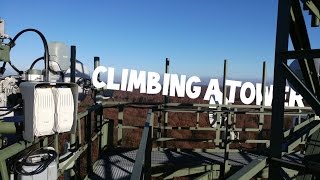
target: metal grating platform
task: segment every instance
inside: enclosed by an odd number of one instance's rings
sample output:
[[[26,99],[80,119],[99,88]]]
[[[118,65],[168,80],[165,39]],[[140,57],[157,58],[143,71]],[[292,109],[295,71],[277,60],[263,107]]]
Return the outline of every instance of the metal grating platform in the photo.
[[[89,179],[95,180],[104,179],[129,179],[132,172],[133,167],[135,160],[137,150],[131,150],[129,151],[117,151],[104,156],[96,162],[93,168],[93,174],[89,175]],[[203,165],[216,164],[222,164],[224,160],[224,153],[212,153],[202,152],[198,153],[192,152],[180,152],[166,151],[162,152],[158,151],[154,151],[152,154],[152,164],[164,165],[165,164],[172,165],[177,168],[192,167]],[[235,166],[242,166],[247,164],[257,157],[257,156],[253,154],[243,153],[229,153],[229,164]]]

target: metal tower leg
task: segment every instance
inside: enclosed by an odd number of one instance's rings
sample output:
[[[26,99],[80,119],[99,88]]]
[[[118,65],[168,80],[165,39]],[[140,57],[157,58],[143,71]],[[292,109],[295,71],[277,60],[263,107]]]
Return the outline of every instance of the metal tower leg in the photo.
[[[284,106],[285,86],[286,82],[285,79],[283,62],[286,62],[286,60],[282,55],[281,57],[281,52],[287,51],[288,49],[289,26],[290,20],[290,12],[291,0],[287,0],[283,1],[280,0],[278,4],[278,13],[277,28],[276,41],[275,54],[274,77],[274,86],[272,108],[272,114],[271,133],[270,152],[272,157],[281,158],[283,137]],[[281,177],[280,172],[281,167],[277,164],[271,162],[269,171],[270,179],[277,179]]]

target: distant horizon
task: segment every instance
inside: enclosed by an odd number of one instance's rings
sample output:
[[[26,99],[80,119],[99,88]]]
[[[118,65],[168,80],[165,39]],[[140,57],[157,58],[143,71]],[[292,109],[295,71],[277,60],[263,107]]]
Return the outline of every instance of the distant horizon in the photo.
[[[200,78],[201,82],[197,84],[204,86],[202,85],[208,85],[210,79],[218,79],[222,84],[223,79],[223,75],[219,75],[217,76],[211,75],[213,76],[207,75],[199,76],[195,74],[191,75],[181,74],[172,72],[171,74],[176,74],[180,76],[181,75],[186,75],[187,77],[196,76]],[[262,83],[262,78],[262,74],[260,74],[261,77],[251,78],[242,78],[231,76],[227,74],[227,79],[229,80],[233,80],[245,82],[260,83]],[[3,76],[12,75],[17,75],[16,71],[15,71],[9,66],[7,66],[7,68]],[[118,71],[115,73],[115,77],[116,83],[119,83],[121,80],[121,75],[120,71],[123,69],[115,69]],[[273,78],[267,77],[266,80],[266,85],[269,85],[273,83]],[[90,73],[90,77],[92,77],[92,75],[93,69],[89,69]],[[103,76],[102,74],[101,78],[102,80],[106,80],[106,76]],[[161,76],[162,79],[164,73],[162,72],[156,72],[159,73]],[[35,69],[42,69],[38,67],[36,64]],[[41,68],[42,64],[42,63],[39,63]],[[23,68],[24,72],[27,68],[24,70]]]
[[[201,82],[197,83],[199,85],[203,86],[208,85],[209,81],[212,79],[218,79],[219,83],[222,85],[223,80],[223,76],[212,77],[210,76],[197,76],[198,77],[200,78]],[[245,82],[258,83],[262,83],[262,76],[259,80],[259,78],[242,78],[229,77],[225,78],[228,80],[232,80]],[[121,81],[121,75],[120,73],[116,73],[115,76],[115,83],[120,83]],[[102,81],[106,81],[107,79],[107,75],[105,74],[101,74],[100,78]],[[273,83],[273,79],[266,79],[266,85],[270,85]],[[159,73],[161,77],[160,82],[164,81],[163,80],[163,77],[164,73]],[[197,75],[186,75],[187,77],[188,78],[192,76],[195,76]],[[177,74],[178,76],[185,75],[183,74]],[[175,74],[177,73],[169,73],[171,74]],[[91,74],[92,76],[92,73]]]

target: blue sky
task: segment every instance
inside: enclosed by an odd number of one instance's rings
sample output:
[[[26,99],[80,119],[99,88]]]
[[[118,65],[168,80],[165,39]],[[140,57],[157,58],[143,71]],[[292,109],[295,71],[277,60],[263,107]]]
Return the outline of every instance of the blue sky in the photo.
[[[85,1],[75,0],[65,1],[61,0],[53,1],[10,1],[2,2],[0,17],[6,20],[6,33],[13,36],[23,29],[28,28],[35,28],[41,31],[46,37],[48,41],[61,41],[69,45],[77,45],[77,58],[85,63],[89,68],[93,68],[93,56],[99,56],[102,60],[102,65],[114,67],[120,72],[122,68],[134,69],[159,72],[164,72],[164,61],[166,57],[171,59],[170,73],[174,73],[209,77],[216,78],[222,76],[224,58],[229,60],[229,77],[235,79],[261,78],[262,62],[267,60],[268,68],[268,77],[272,80],[275,42],[277,7],[277,0],[259,1],[254,0],[240,1],[186,0],[143,0],[131,1],[127,0]],[[18,39],[16,47],[12,51],[12,62],[21,69],[29,67],[32,61],[43,54],[43,48],[40,40],[35,34],[29,33]]]

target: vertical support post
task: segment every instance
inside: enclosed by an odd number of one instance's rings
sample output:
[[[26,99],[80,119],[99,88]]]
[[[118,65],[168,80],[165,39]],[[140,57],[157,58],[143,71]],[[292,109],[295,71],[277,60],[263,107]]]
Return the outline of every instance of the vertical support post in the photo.
[[[71,57],[70,55],[71,64],[70,71],[71,69],[70,74],[70,81],[74,83],[75,83],[75,79],[76,63],[76,46],[71,46]]]
[[[154,114],[152,110],[151,114],[150,125],[151,131],[150,129],[151,133],[151,138],[153,138],[153,133],[154,119]]]
[[[99,150],[99,154],[101,154],[104,149],[105,145],[106,147],[107,138],[105,138],[103,137],[109,135],[104,131],[107,131],[106,127],[108,126],[104,123],[103,110],[104,112],[104,110],[102,105],[100,105],[98,109],[98,110],[97,116],[96,123],[98,127],[97,132],[99,131],[101,132],[99,140],[99,144],[100,148]]]
[[[281,158],[282,151],[283,135],[284,108],[284,100],[285,90],[286,78],[284,74],[284,67],[282,64],[288,62],[282,55],[281,57],[281,52],[285,52],[288,50],[289,30],[289,25],[291,21],[290,14],[291,0],[285,1],[278,1],[278,16],[277,25],[276,42],[275,53],[274,76],[274,86],[272,106],[271,136],[270,143],[271,157]],[[269,170],[269,175],[270,179],[278,179],[281,175],[280,168],[282,167],[278,164],[271,162]]]
[[[58,155],[56,158],[56,162],[59,162],[59,134],[57,133],[55,134],[54,135],[54,148]]]
[[[224,156],[223,171],[221,172],[222,178],[223,179],[225,179],[226,170],[228,157],[227,147],[228,143],[228,135],[229,131],[228,124],[228,119],[224,119],[229,117],[227,116],[228,117],[223,117],[223,120],[225,124],[225,128],[224,143],[223,142],[224,148]]]
[[[222,119],[221,112],[217,112],[216,115],[217,113],[217,125],[215,129],[216,136],[215,139],[215,146],[219,146],[221,142],[220,135],[221,131],[220,130],[222,123]],[[217,111],[221,111],[221,107],[219,104],[217,107]]]
[[[95,56],[94,59],[94,69],[96,69],[99,65],[100,67],[100,58]],[[94,98],[95,104],[100,103],[102,102],[100,100],[99,102],[97,95],[99,92],[96,88],[94,91]],[[100,81],[100,73],[98,76],[98,81]]]
[[[103,111],[102,107],[98,107],[100,108],[93,113],[95,113],[94,118],[95,116],[95,132],[98,132],[102,127],[102,117]],[[100,96],[96,95],[100,92],[96,89],[94,89],[94,100],[95,104],[100,104],[102,103],[100,97]],[[96,69],[99,65],[100,67],[100,58],[96,56],[94,58],[94,69]],[[103,134],[100,137],[100,151],[99,151],[100,153],[103,147],[101,141],[102,141],[101,137]],[[100,73],[98,76],[98,81],[100,81]],[[102,110],[102,114],[101,112]]]
[[[168,124],[168,113],[166,110],[163,114],[164,120],[163,126],[164,130],[164,137],[167,137],[167,130],[166,128]],[[170,62],[169,58],[166,58],[165,71],[165,73],[169,73],[169,66]],[[169,97],[168,95],[164,97],[164,102],[166,108],[167,104],[168,102],[169,104]],[[165,140],[163,143],[163,147],[166,148],[167,144],[167,143]]]
[[[144,179],[146,180],[150,180],[151,178],[151,157],[152,147],[151,128],[148,132],[148,141],[145,154],[144,169]]]
[[[75,78],[76,62],[76,46],[71,46],[71,50],[70,63],[71,64],[70,67],[70,82],[75,83]],[[78,144],[76,144],[76,133],[71,133],[70,138],[70,148],[73,149],[77,148],[78,146]],[[72,169],[70,172],[70,176],[73,177],[75,176],[75,173]]]
[[[222,103],[222,107],[226,105],[227,104],[226,99],[226,83],[228,64],[226,58],[224,61],[223,82]],[[216,131],[216,135],[215,144],[216,146],[220,144],[221,138],[220,140],[221,134],[220,128],[222,127],[223,119],[221,115],[221,112],[217,112],[217,127],[215,133]],[[221,105],[217,106],[217,110],[220,111],[221,109]],[[219,122],[220,120],[220,124]]]
[[[78,147],[78,145],[76,143],[76,134],[75,133],[71,133],[70,138],[70,149],[74,149]],[[73,169],[71,169],[70,172],[70,177],[75,177],[76,174],[75,173]],[[74,179],[76,178],[72,178],[70,179]]]
[[[166,58],[165,71],[165,73],[169,73],[169,68],[170,62],[169,58]],[[169,103],[169,97],[167,94],[164,98],[164,102],[165,104]]]
[[[113,119],[109,119],[108,124],[107,140],[107,145],[108,149],[112,149],[114,147],[113,143],[114,139],[114,121]]]
[[[260,105],[265,106],[265,97],[266,83],[266,77],[267,71],[266,67],[266,63],[264,60],[263,64],[263,68],[262,83],[262,104]]]
[[[82,131],[81,118],[77,118],[77,127],[78,133],[76,134],[74,134],[74,139],[73,141],[70,141],[73,142],[74,141],[75,143],[74,142],[74,147],[76,148],[80,147],[80,146],[82,143]],[[80,172],[80,167],[81,161],[80,163],[80,159],[79,157],[76,161],[75,165],[75,169],[78,171],[76,172]],[[75,175],[75,179],[79,179],[80,175],[78,174],[79,175]],[[73,134],[71,134],[71,140],[73,135]]]
[[[222,122],[223,120],[225,124],[225,130],[224,143],[224,162],[222,166],[220,177],[222,179],[226,179],[226,174],[229,170],[229,166],[228,162],[229,156],[229,128],[231,124],[231,114],[232,113],[228,112],[227,116],[222,118]]]
[[[161,138],[162,134],[161,132],[162,126],[161,128],[162,121],[161,123],[162,116],[162,112],[160,111],[158,111],[158,116],[157,120],[158,120],[157,139]],[[159,149],[161,144],[158,140],[157,142],[157,147],[159,151],[161,149]],[[160,105],[157,107],[160,109],[163,107]]]
[[[169,136],[167,136],[167,132],[168,118],[168,111],[165,111],[164,114],[164,136],[165,138]],[[168,147],[166,146],[167,142],[165,140],[164,143],[164,148]]]
[[[75,79],[76,63],[76,46],[71,46],[70,63],[70,82],[75,83]],[[73,149],[77,148],[78,146],[76,139],[76,133],[71,133],[70,138],[70,148]],[[71,169],[70,174],[71,177],[73,177],[75,176],[75,172]]]
[[[103,125],[101,131],[102,131],[101,144],[101,150],[105,150],[105,149],[109,150],[113,148],[114,126],[114,120],[112,119],[103,119]]]
[[[263,64],[263,68],[262,81],[262,86],[261,90],[262,96],[261,107],[260,112],[264,112],[265,100],[266,84],[266,72],[267,74],[266,70],[267,71],[266,67],[266,63],[264,60]],[[260,113],[259,126],[259,130],[263,129],[262,128],[262,126],[264,122],[264,115],[261,115]]]
[[[91,115],[92,117],[92,112],[93,111],[89,110],[86,120],[87,120],[87,131],[86,135],[87,133],[86,140],[88,145],[87,150],[87,174],[90,174],[92,171],[92,139],[91,141],[92,135],[92,120]]]
[[[200,112],[201,108],[202,107],[197,107],[198,112],[197,113],[196,126],[196,128],[199,128],[199,124],[200,114],[199,110]]]
[[[71,46],[71,54],[70,59],[71,63],[70,68],[71,72],[70,70],[70,82],[75,83],[75,79],[76,63],[76,46]],[[70,138],[70,148],[73,149],[77,148],[78,146],[78,144],[76,144],[76,135],[75,133],[71,133]],[[75,176],[75,173],[72,169],[70,172],[70,176],[73,177]]]
[[[82,137],[82,132],[81,127],[82,127],[81,123],[81,119],[79,117],[77,120],[78,134],[78,140],[77,144],[80,145],[82,144],[82,138],[81,135]],[[86,119],[85,116],[84,119]]]
[[[233,121],[233,129],[236,129],[236,123],[237,119],[236,116],[237,118],[237,113],[235,113],[232,115]],[[234,112],[237,112],[239,110],[236,108],[234,108]]]
[[[225,105],[227,104],[226,99],[226,84],[227,72],[228,64],[226,58],[224,61],[224,68],[223,83],[223,95],[222,104]]]
[[[258,139],[262,139],[263,137],[262,131],[264,122],[264,116],[265,116],[263,112],[264,112],[265,106],[265,99],[266,83],[266,63],[264,60],[263,64],[262,81],[262,85],[261,89],[262,99],[260,108],[259,121],[258,128],[259,130]],[[259,143],[257,145],[258,151],[262,151],[264,148],[263,144]]]
[[[123,106],[119,106],[118,109],[118,129],[117,127],[118,131],[118,141],[117,139],[118,145],[120,145],[122,144],[122,128],[124,111],[124,107]]]
[[[232,118],[231,112],[228,112],[227,116],[226,127],[226,135],[225,150],[225,172],[226,174],[229,170],[230,165],[229,164],[229,152],[230,146],[229,142],[232,142],[228,140],[230,139],[228,138],[230,138],[231,141],[231,138],[229,130],[231,126],[232,122],[231,118]]]
[[[96,109],[95,109],[94,113],[95,123],[95,131],[96,133],[100,131],[101,131],[102,125],[102,117],[101,119],[102,115],[102,109],[103,109],[101,104],[98,105],[100,106]],[[100,135],[100,141],[101,139],[101,133]]]
[[[152,134],[154,114],[150,109],[148,113],[151,113],[150,120],[148,135],[147,143],[145,153],[144,170],[144,179],[146,180],[150,180],[151,178],[151,162],[152,144]]]
[[[107,147],[108,143],[108,129],[109,123],[105,123],[105,120],[103,120],[103,123],[101,127],[101,135],[102,133],[100,143],[101,150],[100,148],[101,152],[102,151]]]

